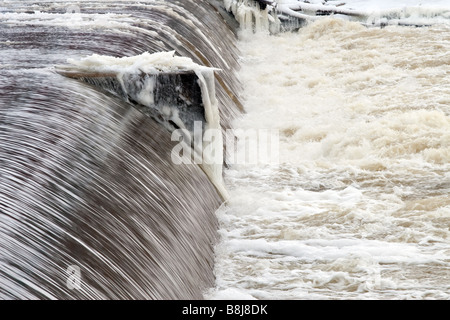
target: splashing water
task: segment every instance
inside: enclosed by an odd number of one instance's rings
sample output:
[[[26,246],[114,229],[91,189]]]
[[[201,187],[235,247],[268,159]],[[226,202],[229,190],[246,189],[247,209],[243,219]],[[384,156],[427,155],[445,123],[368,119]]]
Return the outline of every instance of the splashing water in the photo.
[[[280,165],[232,166],[224,175],[231,195],[228,204],[219,210],[222,241],[216,249],[216,288],[209,293],[208,298],[215,299],[239,297],[253,299],[450,299],[450,30],[448,25],[437,24],[431,27],[419,28],[406,27],[366,28],[359,23],[325,17],[295,32],[269,36],[265,33],[243,34],[239,45],[243,53],[241,76],[244,86],[245,116],[235,121],[234,127],[278,129],[280,133]]]

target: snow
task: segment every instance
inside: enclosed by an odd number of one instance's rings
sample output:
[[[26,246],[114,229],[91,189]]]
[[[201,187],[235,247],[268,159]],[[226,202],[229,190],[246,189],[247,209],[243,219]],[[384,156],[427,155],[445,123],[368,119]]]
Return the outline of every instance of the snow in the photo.
[[[335,0],[331,1],[313,0],[304,1],[296,0],[274,0],[271,5],[264,10],[260,10],[252,1],[246,0],[224,0],[225,7],[235,15],[243,30],[253,29],[259,31],[262,27],[272,32],[279,29],[277,25],[279,23],[272,18],[272,13],[276,12],[278,16],[282,15],[297,18],[303,21],[315,21],[324,17],[322,13],[326,12],[342,19],[361,22],[363,24],[368,26],[393,25],[417,25],[450,24],[450,0],[434,0],[430,1],[416,0],[383,0],[379,1],[355,0]],[[255,21],[255,25],[252,25],[252,21]]]
[[[419,6],[423,8],[450,8],[450,1],[448,0],[392,0],[379,0],[375,1],[359,0],[344,0],[345,3],[344,7],[351,8],[358,10],[370,10],[376,7],[382,10],[398,8],[413,7]]]
[[[80,70],[93,72],[114,73],[134,73],[138,72],[153,73],[165,72],[188,71],[204,71],[212,69],[210,68],[201,66],[193,62],[191,58],[176,56],[173,50],[172,52],[163,52],[151,53],[145,52],[140,55],[129,57],[116,57],[93,54],[93,55],[77,60],[73,59],[68,59],[68,63]]]

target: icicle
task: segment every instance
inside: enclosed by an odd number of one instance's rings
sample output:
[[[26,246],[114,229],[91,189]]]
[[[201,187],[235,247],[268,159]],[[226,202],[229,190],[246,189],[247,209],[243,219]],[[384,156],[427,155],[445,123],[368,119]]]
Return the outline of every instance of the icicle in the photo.
[[[259,32],[267,31],[273,33],[279,32],[281,24],[276,14],[274,6],[267,4],[264,9],[261,9],[259,4],[253,0],[224,0],[224,5],[226,9],[233,14],[240,25],[242,31]]]

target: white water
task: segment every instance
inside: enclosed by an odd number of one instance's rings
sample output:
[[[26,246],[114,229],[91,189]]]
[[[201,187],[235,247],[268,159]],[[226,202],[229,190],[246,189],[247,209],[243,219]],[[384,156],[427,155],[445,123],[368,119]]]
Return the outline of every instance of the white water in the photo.
[[[358,23],[326,18],[309,25],[298,32],[270,36],[263,32],[253,35],[241,35],[243,96],[247,113],[233,124],[235,128],[280,130],[280,165],[235,165],[224,172],[230,200],[217,212],[221,225],[221,242],[216,249],[216,288],[205,295],[210,299],[450,299],[450,28],[446,24],[423,28],[390,26],[383,29],[363,27]]]

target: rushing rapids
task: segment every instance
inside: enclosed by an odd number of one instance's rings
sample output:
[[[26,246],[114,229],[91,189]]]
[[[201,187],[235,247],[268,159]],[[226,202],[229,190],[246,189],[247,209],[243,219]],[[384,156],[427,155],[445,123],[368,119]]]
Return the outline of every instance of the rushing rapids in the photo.
[[[68,59],[79,60],[92,55],[130,57],[151,53],[172,51],[178,56],[186,57],[203,66],[220,69],[210,81],[214,82],[221,127],[227,128],[234,117],[243,110],[237,98],[240,87],[235,74],[237,67],[237,50],[234,45],[235,33],[228,27],[220,13],[209,1],[189,1],[30,1],[5,1],[0,9],[0,299],[202,299],[204,290],[214,285],[213,266],[213,246],[216,240],[217,219],[214,213],[223,200],[213,183],[198,165],[172,165],[170,154],[174,144],[167,129],[131,102],[112,94],[113,87],[100,88],[57,73],[53,67],[67,64]]]

